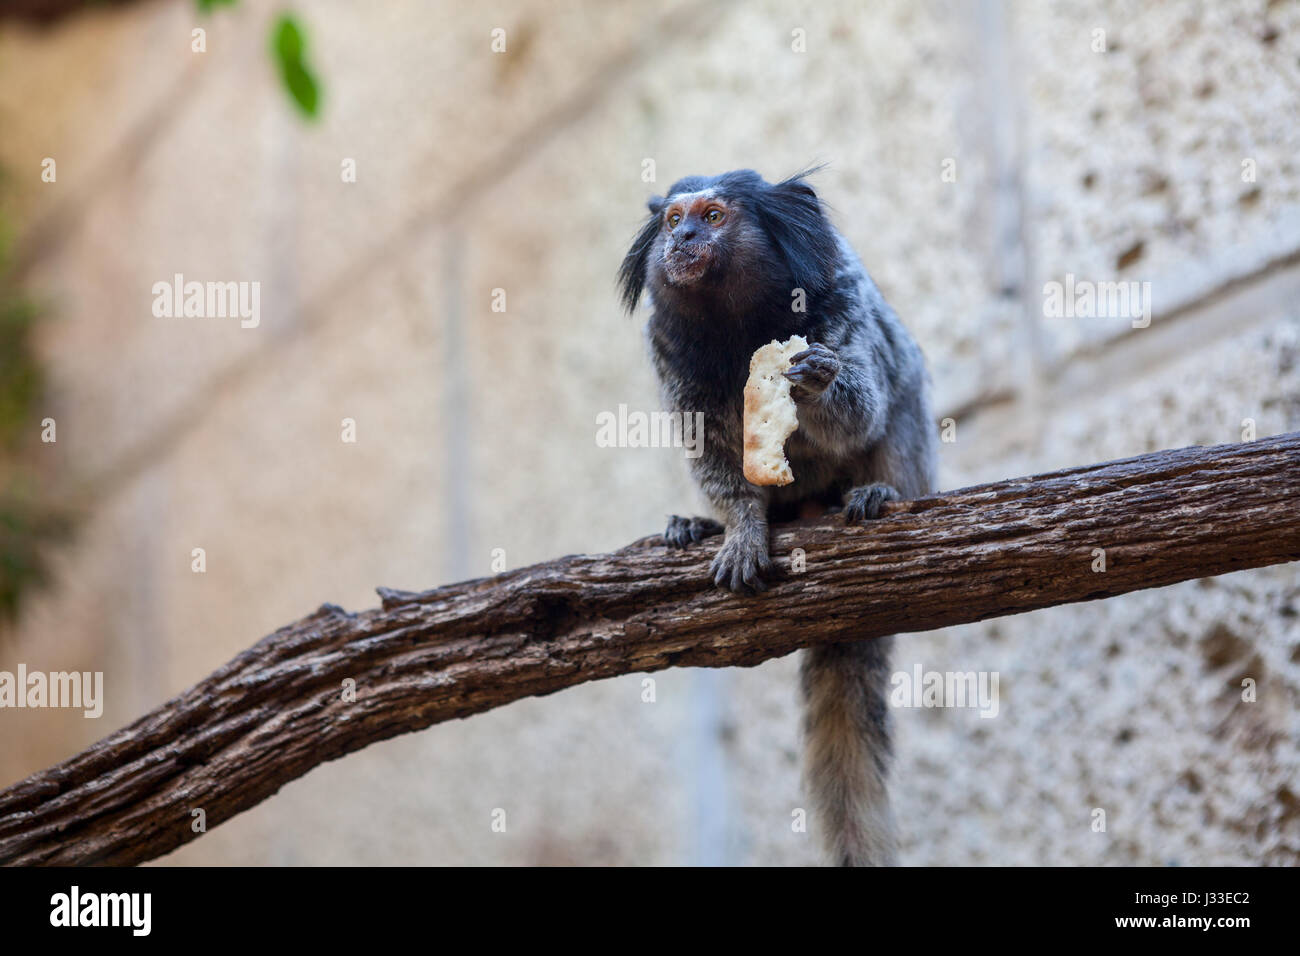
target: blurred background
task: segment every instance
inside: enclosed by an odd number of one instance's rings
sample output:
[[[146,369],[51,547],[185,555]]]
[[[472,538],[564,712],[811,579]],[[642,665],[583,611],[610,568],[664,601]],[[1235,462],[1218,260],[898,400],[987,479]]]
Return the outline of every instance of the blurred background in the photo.
[[[105,711],[0,710],[0,787],[65,758],[181,691],[264,635],[330,601],[354,610],[375,605],[374,586],[422,589],[506,567],[622,545],[697,507],[680,450],[598,448],[599,412],[659,407],[637,316],[620,314],[613,277],[651,196],[682,176],[751,166],[771,180],[824,161],[813,183],[930,360],[939,418],[953,418],[956,440],[942,445],[944,487],[1300,428],[1300,9],[1295,2],[778,2],[281,2],[12,0],[0,5],[2,571],[0,669],[104,671]],[[907,864],[1294,864],[1300,861],[1300,569],[1292,564],[899,639],[896,667],[1000,673],[1000,711],[900,709],[894,791]],[[661,671],[649,704],[639,674],[584,686],[389,741],[320,768],[165,859],[176,864],[809,864],[819,859],[813,838],[790,827],[800,789],[795,657],[749,669]],[[185,280],[260,282],[261,322],[154,316],[154,283]],[[1152,323],[1045,315],[1045,282],[1150,282]],[[493,809],[508,811],[507,833],[491,831]],[[40,441],[45,418],[57,422],[57,442]]]

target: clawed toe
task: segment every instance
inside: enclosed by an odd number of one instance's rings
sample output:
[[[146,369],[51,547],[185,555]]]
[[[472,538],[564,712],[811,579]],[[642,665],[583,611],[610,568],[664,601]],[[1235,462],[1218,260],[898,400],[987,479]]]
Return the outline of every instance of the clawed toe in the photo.
[[[873,520],[879,516],[882,505],[888,501],[900,500],[901,496],[893,487],[881,482],[852,489],[845,497],[843,513],[846,523],[858,523]]]
[[[715,535],[722,533],[724,527],[719,523],[710,519],[698,517],[690,518],[675,515],[671,515],[664,536],[666,544],[672,548],[681,549]]]
[[[737,593],[755,593],[765,591],[768,585],[763,576],[772,571],[774,567],[765,547],[752,546],[734,540],[723,546],[712,563],[711,570],[714,584]]]

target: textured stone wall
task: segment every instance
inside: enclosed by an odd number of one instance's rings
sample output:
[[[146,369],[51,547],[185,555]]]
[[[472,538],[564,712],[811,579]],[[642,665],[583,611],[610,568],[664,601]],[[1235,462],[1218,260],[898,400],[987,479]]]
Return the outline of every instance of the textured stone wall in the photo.
[[[22,241],[24,278],[52,312],[41,333],[60,441],[49,449],[61,483],[87,496],[78,540],[59,555],[57,587],[35,599],[0,649],[0,668],[103,669],[109,694],[99,722],[56,711],[1,712],[0,785],[61,759],[187,686],[265,633],[327,601],[369,607],[374,584],[414,589],[491,571],[495,548],[509,566],[626,543],[696,506],[679,450],[598,448],[596,414],[657,405],[638,325],[617,306],[613,277],[649,196],[682,175],[750,166],[772,178],[824,161],[815,182],[842,228],[929,356],[939,414],[956,422],[940,474],[947,487],[1175,447],[1241,440],[1247,418],[1260,436],[1300,428],[1300,264],[1300,9],[1289,3],[779,3],[317,3],[302,10],[325,99],[321,122],[305,125],[290,111],[265,53],[273,3],[251,0],[201,21],[188,2],[151,2],[78,16],[49,31],[0,31],[0,158]],[[1295,863],[1300,856],[1300,573],[1285,566],[899,639],[897,668],[998,673],[998,717],[966,709],[899,709],[895,792],[907,863],[1194,864]],[[791,831],[800,789],[794,657],[749,670],[660,672],[649,704],[639,675],[586,686],[387,742],[320,769],[170,857],[176,863],[814,863],[813,835]],[[152,284],[174,275],[262,283],[262,325],[152,317]],[[1045,315],[1044,283],[1149,282],[1151,321]],[[193,26],[208,29],[208,52],[190,53]],[[57,158],[58,182],[39,182],[44,156]],[[192,548],[206,549],[207,573],[191,573]],[[357,442],[340,441],[341,419],[357,421]],[[341,182],[343,159],[357,160],[357,183]],[[489,49],[495,27],[507,30],[506,53]],[[507,833],[491,831],[493,809],[506,810]],[[1257,682],[1257,701],[1241,701],[1244,677]],[[1081,562],[1107,542],[1079,542]]]

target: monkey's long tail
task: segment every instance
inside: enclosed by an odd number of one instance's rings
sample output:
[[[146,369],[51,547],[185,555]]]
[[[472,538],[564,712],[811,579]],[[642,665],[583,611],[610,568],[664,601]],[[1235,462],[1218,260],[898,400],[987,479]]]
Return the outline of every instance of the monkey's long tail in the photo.
[[[896,865],[897,848],[885,781],[891,754],[890,712],[888,705],[889,665],[893,636],[852,643],[816,646],[802,652],[801,674],[804,700],[805,774],[813,796],[814,822],[835,865],[874,866]]]

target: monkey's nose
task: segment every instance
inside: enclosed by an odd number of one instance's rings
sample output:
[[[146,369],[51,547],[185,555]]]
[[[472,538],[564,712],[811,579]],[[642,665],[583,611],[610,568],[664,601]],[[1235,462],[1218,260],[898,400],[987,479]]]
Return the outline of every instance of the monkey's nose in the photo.
[[[675,235],[677,240],[681,242],[687,242],[693,240],[697,234],[696,228],[692,225],[683,225],[678,228]]]

